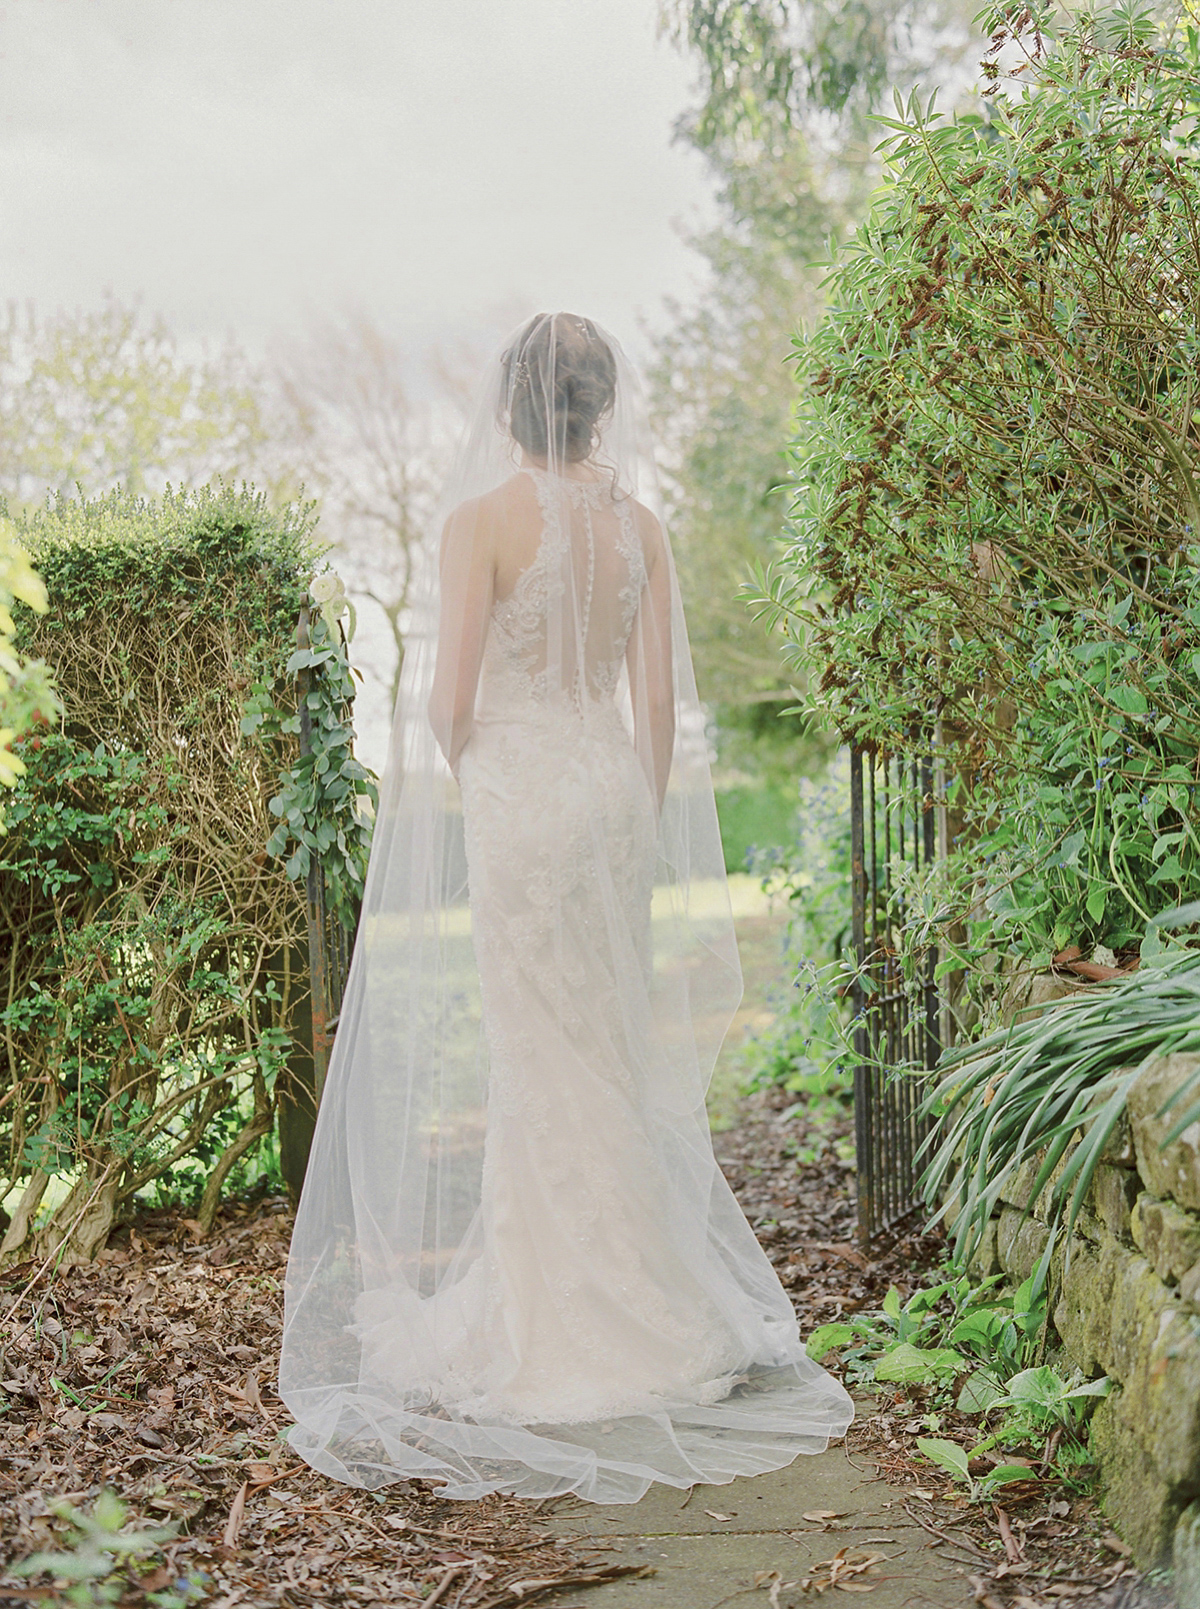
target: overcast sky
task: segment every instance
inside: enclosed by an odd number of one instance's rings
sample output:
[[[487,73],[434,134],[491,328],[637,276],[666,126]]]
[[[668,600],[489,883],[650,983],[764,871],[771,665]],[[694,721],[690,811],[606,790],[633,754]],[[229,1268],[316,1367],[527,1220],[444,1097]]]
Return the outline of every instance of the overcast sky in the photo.
[[[664,296],[687,295],[699,271],[677,228],[709,215],[709,187],[700,158],[671,141],[671,123],[690,100],[691,68],[655,30],[657,0],[0,0],[0,296],[52,306],[92,306],[106,289],[164,311],[184,336],[235,337],[253,348],[312,313],[361,306],[417,347],[489,325],[495,314],[562,306],[596,315],[636,348],[638,320],[661,322]]]

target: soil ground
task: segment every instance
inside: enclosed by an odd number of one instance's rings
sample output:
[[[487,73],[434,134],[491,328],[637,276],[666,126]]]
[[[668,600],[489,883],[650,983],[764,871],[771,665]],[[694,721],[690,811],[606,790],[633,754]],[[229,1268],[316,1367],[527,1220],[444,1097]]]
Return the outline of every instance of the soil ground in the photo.
[[[969,1506],[913,1449],[923,1427],[919,1395],[865,1398],[845,1443],[774,1474],[690,1493],[656,1487],[631,1508],[497,1498],[475,1504],[448,1503],[424,1483],[402,1483],[374,1495],[334,1485],[297,1462],[282,1439],[288,1420],[273,1386],[290,1215],[284,1199],[228,1203],[207,1240],[179,1213],[152,1213],[120,1233],[96,1263],[49,1277],[11,1268],[0,1280],[0,1547],[9,1562],[65,1543],[69,1531],[53,1506],[61,1498],[88,1512],[103,1487],[119,1493],[133,1523],[174,1524],[177,1537],[131,1576],[120,1604],[145,1609],[175,1583],[196,1577],[207,1609],[340,1606],[505,1609],[537,1602],[559,1609],[715,1609],[732,1602],[792,1609],[839,1591],[867,1593],[877,1609],[980,1604],[985,1609],[1169,1609],[1170,1595],[1142,1579],[1089,1497],[1070,1494],[1037,1476],[1006,1490],[1007,1510]],[[783,913],[754,904],[744,886],[735,892],[749,989],[715,1085],[718,1157],[795,1303],[803,1333],[842,1313],[877,1305],[893,1282],[906,1295],[938,1261],[939,1243],[912,1230],[863,1251],[856,1245],[849,1105],[794,1112],[794,1098],[776,1090],[736,1100],[736,1059],[743,1034],[768,1022],[779,978]],[[63,1593],[4,1576],[0,1601],[66,1603]]]

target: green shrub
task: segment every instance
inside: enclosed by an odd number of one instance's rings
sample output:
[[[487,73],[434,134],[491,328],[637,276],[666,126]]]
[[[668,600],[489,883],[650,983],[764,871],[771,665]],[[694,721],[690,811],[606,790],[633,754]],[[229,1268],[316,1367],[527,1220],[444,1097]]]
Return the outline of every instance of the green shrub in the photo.
[[[744,873],[760,853],[787,843],[793,835],[795,812],[794,789],[761,780],[718,788],[716,800],[726,871]]]
[[[315,851],[343,883],[365,867],[367,829],[355,811],[370,782],[349,757],[343,706],[351,691],[344,651],[318,618],[309,655],[319,752],[300,764],[295,733],[296,626],[318,556],[308,506],[272,510],[252,492],[221,489],[145,502],[117,494],[92,502],[61,501],[23,522],[20,536],[47,583],[49,613],[19,616],[20,645],[52,666],[64,708],[60,728],[41,728],[17,746],[27,770],[11,798],[8,835],[0,841],[0,910],[6,930],[0,998],[7,1089],[0,1118],[0,1193],[19,1194],[2,1247],[8,1255],[53,1255],[68,1261],[91,1256],[139,1191],[190,1175],[202,1225],[211,1222],[224,1181],[270,1130],[280,1092],[304,1074],[308,980],[304,902],[295,883]],[[326,750],[337,758],[336,773],[316,775]]]
[[[829,318],[796,348],[803,388],[790,547],[761,590],[764,612],[785,621],[810,700],[843,734],[894,752],[907,746],[914,721],[925,722],[945,763],[956,864],[939,870],[926,933],[950,949],[950,965],[975,965],[996,952],[1037,968],[1068,944],[1133,949],[1149,915],[1200,894],[1200,842],[1194,826],[1200,699],[1200,60],[1195,29],[1172,44],[1129,10],[1105,20],[1080,14],[1056,40],[1050,7],[995,12],[993,54],[1021,60],[1020,78],[1006,83],[994,61],[983,112],[944,119],[913,97],[887,125],[888,181],[859,237],[829,280]]]
[[[11,522],[0,514],[0,788],[11,788],[24,772],[24,764],[11,745],[33,722],[50,718],[56,711],[56,702],[43,665],[22,659],[14,650],[16,627],[12,612],[18,601],[42,614],[47,608],[44,584],[29,564],[28,557],[16,539]],[[0,802],[0,832],[4,826],[4,809]]]
[[[934,1221],[947,1217],[954,1264],[968,1266],[1005,1189],[1019,1169],[1039,1159],[1028,1197],[1033,1202],[1063,1164],[1050,1190],[1045,1217],[1054,1232],[1064,1217],[1069,1229],[1081,1207],[1106,1144],[1125,1110],[1128,1091],[1143,1067],[1159,1056],[1200,1051],[1200,951],[1177,946],[1150,951],[1159,942],[1152,930],[1141,970],[1072,1000],[1055,1002],[1032,1017],[947,1053],[939,1064],[939,1078],[925,1098],[925,1108],[941,1120],[921,1184]],[[1200,1117],[1196,1075],[1177,1094],[1164,1146]],[[1040,1273],[1043,1278],[1055,1240],[1052,1232]]]
[[[752,865],[774,896],[787,898],[789,913],[786,958],[793,976],[770,1026],[749,1041],[741,1057],[743,1075],[750,1088],[777,1085],[809,1099],[849,1091],[843,1074],[848,1061],[849,998],[844,989],[853,964],[851,949],[849,757],[844,750],[835,755],[818,778],[802,777],[791,791],[792,837],[780,847],[766,847],[753,854]],[[810,1106],[810,1119],[821,1107]]]

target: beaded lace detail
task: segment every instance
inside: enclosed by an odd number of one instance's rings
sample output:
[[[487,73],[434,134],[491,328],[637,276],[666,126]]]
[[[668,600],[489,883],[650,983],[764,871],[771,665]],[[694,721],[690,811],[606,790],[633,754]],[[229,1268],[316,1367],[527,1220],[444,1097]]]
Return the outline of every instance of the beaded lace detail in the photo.
[[[587,643],[594,590],[596,547],[595,514],[609,510],[616,518],[615,546],[626,568],[626,579],[618,592],[619,624],[609,651],[574,679],[575,703],[582,703],[585,689],[593,698],[611,697],[618,686],[622,660],[646,581],[646,564],[629,497],[614,496],[609,483],[582,481],[527,468],[537,495],[543,526],[537,553],[507,597],[494,603],[482,674],[487,692],[544,699],[558,686],[559,678],[547,663],[547,624],[553,605],[562,601],[566,588],[566,564],[573,537],[572,525],[563,519],[564,502],[580,513],[580,534],[588,552],[588,579],[583,598],[582,640]]]

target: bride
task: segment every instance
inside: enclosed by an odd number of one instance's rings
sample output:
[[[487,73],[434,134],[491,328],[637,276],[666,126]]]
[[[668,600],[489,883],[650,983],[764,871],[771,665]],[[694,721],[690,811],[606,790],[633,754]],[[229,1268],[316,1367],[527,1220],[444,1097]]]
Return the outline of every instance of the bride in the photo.
[[[289,1258],[279,1391],[296,1421],[290,1443],[314,1468],[368,1488],[410,1476],[439,1482],[446,1497],[577,1495],[598,1502],[636,1501],[653,1480],[684,1488],[779,1468],[844,1432],[854,1413],[845,1390],[806,1356],[789,1302],[715,1162],[704,1107],[705,1084],[742,990],[707,756],[670,549],[654,512],[653,469],[635,381],[617,343],[590,320],[560,313],[530,320],[495,361],[451,478],[447,519],[413,611],[361,922]]]

